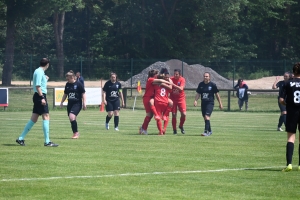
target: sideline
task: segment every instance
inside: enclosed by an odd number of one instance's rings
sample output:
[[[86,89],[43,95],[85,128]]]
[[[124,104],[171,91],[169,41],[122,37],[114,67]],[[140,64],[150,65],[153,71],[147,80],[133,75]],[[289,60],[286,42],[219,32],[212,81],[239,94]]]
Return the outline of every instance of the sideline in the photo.
[[[8,179],[1,179],[0,182],[5,182],[24,181],[33,181],[48,180],[67,179],[71,179],[90,178],[99,178],[116,177],[135,176],[154,175],[176,174],[182,174],[201,173],[208,173],[221,172],[234,171],[253,170],[261,170],[268,169],[281,168],[278,166],[274,167],[270,167],[252,168],[242,168],[226,169],[206,170],[187,171],[183,171],[163,172],[158,172],[138,173],[131,173],[117,174],[103,175],[83,176],[65,176],[57,177],[37,178],[28,178]],[[282,168],[285,166],[281,166]],[[280,171],[279,169],[277,170]]]

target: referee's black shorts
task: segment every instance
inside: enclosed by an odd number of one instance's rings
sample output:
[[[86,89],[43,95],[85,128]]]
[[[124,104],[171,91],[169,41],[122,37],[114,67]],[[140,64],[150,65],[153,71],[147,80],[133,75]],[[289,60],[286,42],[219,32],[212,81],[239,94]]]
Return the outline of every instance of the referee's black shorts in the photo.
[[[33,101],[34,105],[33,106],[33,110],[32,112],[37,114],[40,115],[47,113],[49,113],[49,111],[47,99],[46,94],[42,94],[44,95],[45,102],[46,100],[46,105],[42,105],[41,99],[42,100],[38,93],[34,93],[33,97]]]
[[[106,112],[118,110],[120,110],[120,101],[121,100],[117,99],[114,101],[107,101],[106,110]]]

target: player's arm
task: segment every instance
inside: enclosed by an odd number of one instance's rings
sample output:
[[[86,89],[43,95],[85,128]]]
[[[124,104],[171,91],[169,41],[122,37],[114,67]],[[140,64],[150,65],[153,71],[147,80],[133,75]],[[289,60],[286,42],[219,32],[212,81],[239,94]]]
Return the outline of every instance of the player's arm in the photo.
[[[119,89],[119,94],[121,98],[122,103],[122,107],[125,107],[124,99],[122,89]]]
[[[103,89],[102,91],[102,101],[103,101],[105,105],[107,105],[106,98],[106,93]]]
[[[86,108],[86,93],[82,93],[82,100],[83,104],[82,107],[83,105],[83,110],[86,110],[87,106]]]
[[[161,83],[160,85],[167,89],[172,90],[172,85],[171,84]]]
[[[215,93],[215,95],[217,99],[217,100],[219,103],[219,107],[222,111],[223,107],[219,93]]]
[[[185,81],[181,82],[181,85],[179,86],[175,84],[173,84],[173,87],[179,90],[179,91],[183,91],[185,86]]]
[[[200,96],[200,94],[198,93],[196,93],[194,102],[194,106],[197,106],[197,102]]]
[[[46,105],[46,101],[41,89],[42,88],[38,85],[37,84],[36,89],[38,94],[41,99],[41,103],[42,105]]]
[[[61,109],[63,107],[63,103],[66,99],[67,98],[67,94],[64,94],[61,101],[60,106]]]
[[[152,83],[153,84],[154,84],[167,83],[165,84],[171,83],[167,81],[162,79],[154,79]]]
[[[279,79],[279,76],[277,76],[274,83],[273,82],[272,89],[277,89],[277,86],[276,85]]]

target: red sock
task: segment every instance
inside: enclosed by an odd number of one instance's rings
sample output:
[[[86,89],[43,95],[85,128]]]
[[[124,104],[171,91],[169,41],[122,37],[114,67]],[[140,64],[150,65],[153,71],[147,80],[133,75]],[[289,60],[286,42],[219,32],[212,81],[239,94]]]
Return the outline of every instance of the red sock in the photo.
[[[168,125],[169,121],[169,117],[168,116],[166,121],[164,121],[164,128],[163,129],[165,133],[166,131],[166,129]]]
[[[186,119],[186,116],[181,116],[180,121],[180,122],[179,126],[182,127],[183,127],[183,125]]]
[[[150,106],[151,110],[155,116],[158,116],[158,114],[154,105],[152,105]]]
[[[164,116],[169,117],[169,113],[171,112],[172,108],[173,107],[168,106],[164,113]]]
[[[157,120],[157,127],[159,131],[160,135],[162,132],[162,125],[161,120]]]
[[[142,126],[143,129],[146,130],[147,130],[149,124],[151,120],[151,117],[147,116],[146,116],[144,120],[144,122]]]
[[[172,124],[173,130],[174,130],[178,129],[176,127],[176,122],[177,124],[176,120],[177,122],[177,118],[173,117],[172,120]]]

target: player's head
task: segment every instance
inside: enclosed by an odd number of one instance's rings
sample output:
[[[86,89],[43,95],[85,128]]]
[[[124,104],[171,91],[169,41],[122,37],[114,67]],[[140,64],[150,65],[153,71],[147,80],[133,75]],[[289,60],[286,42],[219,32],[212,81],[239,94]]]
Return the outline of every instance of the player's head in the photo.
[[[40,66],[43,67],[49,67],[49,62],[50,62],[48,58],[42,58],[40,61]]]
[[[153,69],[149,71],[148,74],[148,78],[153,77],[154,77],[158,74],[158,70],[154,69]]]
[[[179,69],[175,69],[174,72],[174,77],[175,79],[179,79],[179,78],[181,75],[181,70]]]
[[[75,73],[71,70],[65,74],[65,76],[67,80],[67,81],[71,83],[75,81],[76,79]]]
[[[283,77],[284,77],[285,82],[286,81],[292,78],[293,77],[293,73],[289,72],[285,72]]]
[[[76,76],[78,79],[81,75],[81,73],[79,72],[78,73],[77,71]]]
[[[293,73],[295,76],[299,76],[300,74],[300,62],[298,62],[294,64],[293,69]]]
[[[169,72],[167,68],[163,68],[160,70],[160,74],[169,74]]]
[[[112,83],[113,81],[113,83],[117,81],[117,74],[113,72],[110,73],[110,79]]]
[[[210,82],[210,73],[209,72],[205,72],[203,75],[204,79],[205,84],[206,83]]]
[[[238,79],[238,83],[239,87],[242,87],[244,84],[244,80],[242,79]]]

